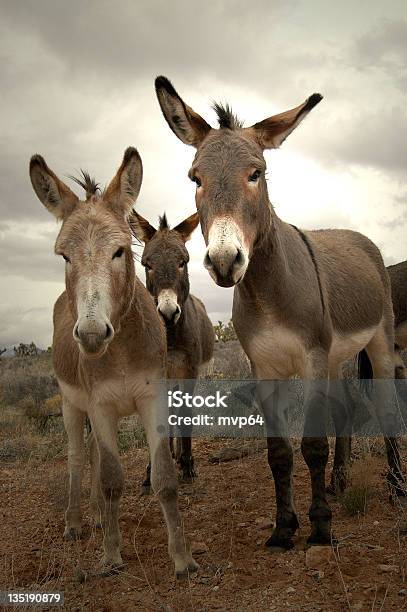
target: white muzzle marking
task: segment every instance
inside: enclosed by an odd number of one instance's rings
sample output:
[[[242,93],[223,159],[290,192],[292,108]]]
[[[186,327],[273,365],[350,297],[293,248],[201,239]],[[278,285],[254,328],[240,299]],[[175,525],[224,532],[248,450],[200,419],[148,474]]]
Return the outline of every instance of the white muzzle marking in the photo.
[[[181,313],[181,309],[179,305],[178,306],[177,296],[174,290],[170,289],[163,289],[159,294],[157,300],[157,308],[158,312],[162,314],[168,321],[172,321],[175,325],[179,319]]]
[[[249,261],[249,250],[245,244],[243,234],[241,229],[231,217],[220,217],[215,219],[210,228],[208,236],[208,245],[204,265],[208,270],[213,279],[217,281],[217,275],[224,277],[230,276],[235,284],[241,280],[246,272]]]
[[[74,338],[84,352],[98,355],[102,353],[113,338],[115,332],[108,315],[110,308],[110,300],[105,291],[102,292],[93,285],[80,288],[79,291],[80,297],[77,304],[78,318],[73,331]]]

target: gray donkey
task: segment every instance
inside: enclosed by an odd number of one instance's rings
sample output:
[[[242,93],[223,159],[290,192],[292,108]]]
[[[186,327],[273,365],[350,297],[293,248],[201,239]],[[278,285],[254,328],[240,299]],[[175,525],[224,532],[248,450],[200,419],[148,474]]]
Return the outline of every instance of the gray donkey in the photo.
[[[401,356],[401,351],[407,348],[407,260],[387,267],[387,269],[390,279],[394,318],[394,377],[397,379],[407,379],[407,370]],[[367,353],[364,349],[360,354],[358,359],[359,375],[360,378],[371,379],[373,375],[372,367]]]
[[[407,260],[390,266],[387,269],[390,277],[391,285],[394,314],[395,338],[395,377],[401,379],[407,378],[407,371],[400,354],[401,351],[407,348]]]
[[[191,394],[195,386],[194,381],[205,371],[213,357],[215,335],[212,324],[201,301],[190,293],[188,269],[189,254],[185,244],[200,221],[196,212],[174,228],[170,230],[165,213],[160,219],[158,230],[134,210],[130,221],[133,234],[136,238],[145,243],[141,264],[145,267],[147,289],[155,299],[157,310],[165,323],[167,335],[167,378],[171,380],[179,380]],[[182,473],[183,481],[190,481],[195,475],[191,441],[192,426],[184,426],[181,431],[181,437],[177,439],[177,445],[175,456]],[[148,466],[146,479],[142,485],[146,493],[150,488],[150,471]]]
[[[167,78],[158,76],[155,89],[167,124],[181,141],[197,149],[188,175],[196,184],[196,205],[204,238],[207,245],[204,264],[210,275],[220,287],[234,287],[233,322],[239,339],[251,363],[253,374],[259,380],[279,380],[298,374],[304,381],[306,423],[301,448],[311,476],[312,498],[309,514],[311,524],[310,545],[331,543],[331,512],[326,496],[325,473],[329,450],[325,424],[328,381],[342,378],[342,364],[365,347],[371,361],[375,378],[392,379],[394,338],[392,305],[389,279],[379,250],[369,239],[357,232],[346,230],[303,231],[281,220],[269,200],[265,175],[266,165],[263,153],[264,149],[277,148],[322,99],[321,94],[314,94],[297,107],[244,128],[227,106],[215,105],[220,129],[214,129],[182,100]],[[259,384],[268,433],[268,461],[274,477],[277,505],[276,526],[266,545],[275,548],[290,548],[298,522],[293,500],[292,474],[293,452],[287,436],[283,410],[278,410],[263,393],[264,384]],[[399,452],[394,434],[398,413],[393,391],[389,402],[389,385],[379,385],[375,406],[385,437],[389,467],[388,482],[401,495],[404,479],[401,473]],[[350,432],[345,401],[334,402],[333,413],[339,445]],[[335,465],[338,478],[344,466]]]

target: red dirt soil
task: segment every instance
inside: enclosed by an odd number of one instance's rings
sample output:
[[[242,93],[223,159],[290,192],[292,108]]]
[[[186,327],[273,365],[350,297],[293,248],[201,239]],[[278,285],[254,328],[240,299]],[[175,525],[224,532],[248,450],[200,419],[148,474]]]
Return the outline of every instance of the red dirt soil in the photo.
[[[121,503],[120,524],[123,537],[123,558],[126,564],[125,571],[103,579],[94,573],[101,555],[102,533],[90,525],[88,498],[89,476],[86,471],[84,502],[84,538],[78,542],[64,542],[62,538],[66,497],[66,461],[43,463],[34,467],[29,464],[10,465],[1,472],[2,506],[0,511],[1,541],[0,590],[39,588],[44,591],[65,591],[65,610],[125,611],[130,610],[200,611],[321,610],[399,610],[407,608],[407,538],[399,528],[406,516],[401,509],[390,504],[383,474],[377,473],[375,491],[366,513],[357,517],[349,517],[337,500],[332,501],[334,532],[340,543],[331,549],[330,559],[323,559],[316,568],[306,566],[305,542],[309,528],[307,513],[310,497],[309,475],[297,447],[294,475],[296,504],[301,525],[294,550],[274,555],[263,545],[270,532],[269,525],[274,509],[274,489],[265,451],[228,463],[210,464],[209,457],[227,442],[194,440],[195,456],[199,475],[194,484],[180,486],[180,501],[187,537],[201,552],[194,557],[200,564],[199,572],[182,581],[176,581],[167,551],[165,528],[158,503],[154,496],[140,497],[139,491],[147,459],[147,449],[130,450],[123,457],[127,484]],[[380,461],[384,473],[385,463],[381,456]]]

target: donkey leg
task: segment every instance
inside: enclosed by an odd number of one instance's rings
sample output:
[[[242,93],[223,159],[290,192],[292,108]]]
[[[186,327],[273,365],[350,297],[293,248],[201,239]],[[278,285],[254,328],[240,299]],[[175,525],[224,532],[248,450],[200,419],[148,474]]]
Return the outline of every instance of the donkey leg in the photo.
[[[328,380],[327,357],[325,353],[320,352],[309,355],[304,384],[305,412],[305,419],[304,434],[301,445],[302,453],[310,472],[312,492],[312,500],[309,512],[309,516],[311,523],[311,533],[308,539],[308,544],[331,544],[331,523],[332,513],[327,500],[325,484],[325,472],[329,454],[329,447],[326,433],[327,413],[327,400]]]
[[[167,438],[159,436],[156,426],[157,397],[140,399],[137,403],[138,412],[145,429],[149,446],[151,462],[151,480],[153,491],[157,494],[167,526],[168,538],[168,547],[169,553],[175,565],[176,576],[180,577],[198,569],[198,565],[193,559],[185,540],[180,512],[178,506],[178,484],[176,472]]]
[[[183,425],[181,431],[181,438],[177,440],[177,447],[179,445],[179,455],[177,451],[177,458],[178,464],[182,472],[182,480],[185,482],[192,482],[196,475],[194,468],[194,459],[192,453],[192,441],[191,436],[193,428],[191,424],[187,426]],[[184,391],[192,395],[193,395],[195,388],[195,379],[197,375],[197,372],[192,372],[187,375],[188,379],[183,386],[184,386]],[[182,416],[192,416],[192,409],[184,406]]]
[[[119,504],[123,489],[124,483],[123,471],[120,463],[117,439],[117,430],[118,418],[115,412],[107,406],[97,405],[90,415],[92,425],[98,448],[99,462],[100,485],[104,501],[105,511],[103,547],[104,553],[101,562],[101,575],[108,575],[122,567],[123,563],[120,550],[121,539],[118,520],[119,512]]]
[[[145,479],[142,484],[141,489],[141,495],[150,495],[151,493],[151,460],[150,460],[146,468],[146,475]]]
[[[387,480],[392,497],[407,497],[405,479],[401,469],[401,463],[396,432],[398,428],[397,424],[399,416],[399,410],[396,390],[392,380],[394,376],[394,353],[389,349],[383,329],[379,329],[366,348],[373,370],[374,379],[382,379],[373,381],[373,395],[372,399],[375,411],[383,433],[389,469],[387,476]]]
[[[343,492],[347,486],[350,460],[351,454],[351,447],[353,419],[353,400],[348,390],[346,381],[343,380],[342,367],[340,366],[334,368],[330,368],[329,377],[330,381],[329,386],[329,406],[334,423],[336,435],[334,461],[330,480],[330,484],[327,488],[327,492],[333,495],[336,495]]]
[[[291,445],[287,437],[286,414],[288,400],[286,382],[276,381],[264,381],[259,384],[258,389],[259,397],[266,422],[267,428],[268,462],[273,475],[277,508],[275,527],[270,538],[266,542],[266,546],[277,550],[293,548],[292,538],[299,526],[293,500],[293,484],[292,480],[293,462],[293,453]]]
[[[81,538],[82,528],[81,497],[81,486],[85,457],[84,429],[85,417],[85,413],[75,408],[64,396],[63,401],[63,419],[68,438],[68,459],[69,481],[69,497],[68,506],[65,515],[65,528],[64,537],[69,540],[73,539]]]
[[[292,481],[293,461],[293,453],[291,445],[287,438],[267,437],[268,453],[268,462],[273,475],[275,487],[276,505],[277,506],[275,527],[270,537],[266,542],[267,547],[287,550],[293,547],[292,539],[299,526],[298,519],[295,510],[293,500],[293,485]]]
[[[90,458],[91,478],[90,507],[91,513],[93,517],[96,528],[101,528],[104,521],[105,505],[100,483],[100,472],[99,474],[100,460],[97,444],[94,432],[92,430],[88,438]]]
[[[196,476],[196,473],[194,467],[194,459],[192,453],[192,441],[191,436],[183,436],[181,439],[181,451],[179,459],[179,465],[182,471],[182,480],[185,482],[192,482]]]

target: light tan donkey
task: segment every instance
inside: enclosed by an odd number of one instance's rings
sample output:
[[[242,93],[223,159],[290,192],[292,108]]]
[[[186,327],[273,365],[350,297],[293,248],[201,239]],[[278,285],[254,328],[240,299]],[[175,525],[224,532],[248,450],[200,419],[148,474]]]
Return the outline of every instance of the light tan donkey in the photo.
[[[167,525],[169,553],[175,564],[176,575],[181,575],[198,568],[185,543],[181,518],[178,508],[176,475],[167,439],[159,436],[155,427],[159,398],[153,381],[165,378],[166,356],[166,343],[164,327],[150,295],[136,276],[131,248],[132,239],[128,219],[142,183],[142,162],[136,149],[130,147],[126,151],[118,172],[104,192],[99,194],[96,185],[86,178],[87,198],[83,202],[53,173],[40,155],[33,156],[30,163],[30,177],[37,196],[46,207],[62,224],[55,246],[55,252],[66,260],[66,291],[58,298],[54,310],[53,362],[63,399],[63,418],[68,437],[69,500],[66,516],[65,538],[70,539],[80,537],[82,521],[81,506],[81,483],[85,457],[84,438],[84,422],[87,414],[90,419],[95,443],[92,452],[92,504],[98,519],[97,494],[101,490],[104,502],[104,553],[101,563],[101,573],[105,575],[123,566],[120,549],[119,506],[124,480],[117,444],[117,428],[120,417],[138,412],[146,431],[152,464],[152,486],[159,499]]]
[[[321,100],[322,95],[314,94],[297,107],[244,128],[227,106],[215,105],[220,129],[215,129],[182,100],[168,79],[159,76],[156,80],[157,96],[166,121],[181,141],[197,149],[188,175],[196,184],[196,205],[203,234],[207,247],[204,264],[214,281],[221,287],[234,287],[233,322],[239,339],[250,360],[254,376],[261,381],[277,381],[298,374],[304,381],[305,409],[305,426],[301,449],[310,472],[312,499],[309,514],[311,525],[309,544],[327,544],[331,542],[331,511],[326,497],[325,472],[329,451],[326,429],[328,396],[344,387],[336,380],[342,377],[342,364],[365,347],[373,368],[375,383],[375,410],[385,436],[389,468],[388,482],[394,495],[405,496],[405,488],[397,442],[399,411],[392,386],[394,337],[390,282],[379,250],[367,237],[349,230],[303,231],[279,219],[268,197],[263,150],[278,147]],[[293,454],[287,433],[286,414],[286,399],[275,402],[271,392],[277,385],[263,382],[259,385],[262,406],[267,424],[269,464],[274,478],[277,508],[275,529],[266,544],[273,548],[291,548],[298,525],[292,486]],[[332,408],[339,443],[347,444],[351,427],[345,397],[334,397]],[[345,463],[334,467],[334,483],[341,487]]]

